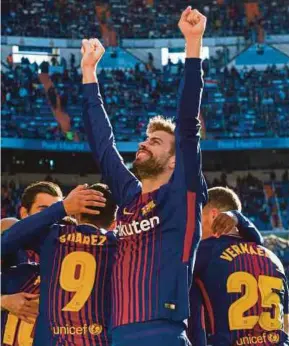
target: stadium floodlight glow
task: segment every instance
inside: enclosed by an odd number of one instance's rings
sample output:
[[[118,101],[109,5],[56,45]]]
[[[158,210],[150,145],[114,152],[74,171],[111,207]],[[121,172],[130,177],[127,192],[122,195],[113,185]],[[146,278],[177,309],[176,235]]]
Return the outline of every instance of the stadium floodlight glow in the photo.
[[[161,51],[162,66],[164,66],[168,64],[169,58],[173,64],[177,64],[179,61],[180,59],[184,64],[185,58],[185,53],[183,50],[179,49],[162,48]],[[201,56],[202,59],[208,59],[209,57],[209,48],[207,45],[206,47],[202,47]]]

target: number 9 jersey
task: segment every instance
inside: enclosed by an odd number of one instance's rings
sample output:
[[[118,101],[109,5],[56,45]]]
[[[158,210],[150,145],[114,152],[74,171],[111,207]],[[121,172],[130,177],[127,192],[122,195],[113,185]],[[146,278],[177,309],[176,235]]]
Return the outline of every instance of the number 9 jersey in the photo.
[[[194,278],[201,291],[208,318],[207,325],[208,344],[213,346],[238,345],[289,345],[288,332],[288,288],[283,266],[278,258],[269,250],[252,242],[246,242],[242,239],[230,236],[223,236],[218,239],[210,238],[201,242],[197,256],[194,274]]]
[[[51,345],[60,345],[107,346],[111,344],[111,340],[108,331],[110,321],[111,301],[111,274],[116,246],[116,238],[114,232],[108,232],[90,225],[69,226],[59,225],[53,225],[50,230],[40,248],[41,275],[40,300],[40,313],[37,325],[34,345],[38,346]]]

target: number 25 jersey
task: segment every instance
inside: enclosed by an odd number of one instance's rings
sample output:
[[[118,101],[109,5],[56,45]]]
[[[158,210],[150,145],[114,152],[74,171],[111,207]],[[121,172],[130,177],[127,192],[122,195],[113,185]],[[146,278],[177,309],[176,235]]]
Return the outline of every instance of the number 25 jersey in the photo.
[[[278,258],[270,250],[251,242],[246,242],[242,239],[230,236],[223,236],[218,239],[210,238],[201,242],[197,256],[194,277],[196,282],[201,290],[207,312],[209,323],[207,327],[208,344],[216,346],[235,345],[260,345],[264,346],[275,345],[288,345],[288,336],[285,332],[288,316],[288,288],[283,266]]]

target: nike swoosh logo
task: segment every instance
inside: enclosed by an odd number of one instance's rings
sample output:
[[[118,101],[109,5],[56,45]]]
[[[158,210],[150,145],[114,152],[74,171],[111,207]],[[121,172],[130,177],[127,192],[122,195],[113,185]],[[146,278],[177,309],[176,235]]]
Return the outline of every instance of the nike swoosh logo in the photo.
[[[124,208],[123,213],[125,215],[133,215],[134,213],[129,212],[125,209],[127,208]]]

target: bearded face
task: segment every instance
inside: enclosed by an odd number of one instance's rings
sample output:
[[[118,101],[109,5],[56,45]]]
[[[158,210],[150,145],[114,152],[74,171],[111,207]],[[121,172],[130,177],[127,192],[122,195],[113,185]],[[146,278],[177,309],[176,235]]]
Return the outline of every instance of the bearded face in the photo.
[[[154,157],[153,153],[148,150],[149,149],[144,148],[140,148],[136,155],[136,159],[133,163],[133,169],[135,174],[140,180],[155,177],[159,175],[164,172],[166,168],[171,155],[166,153],[159,155],[159,157]]]

